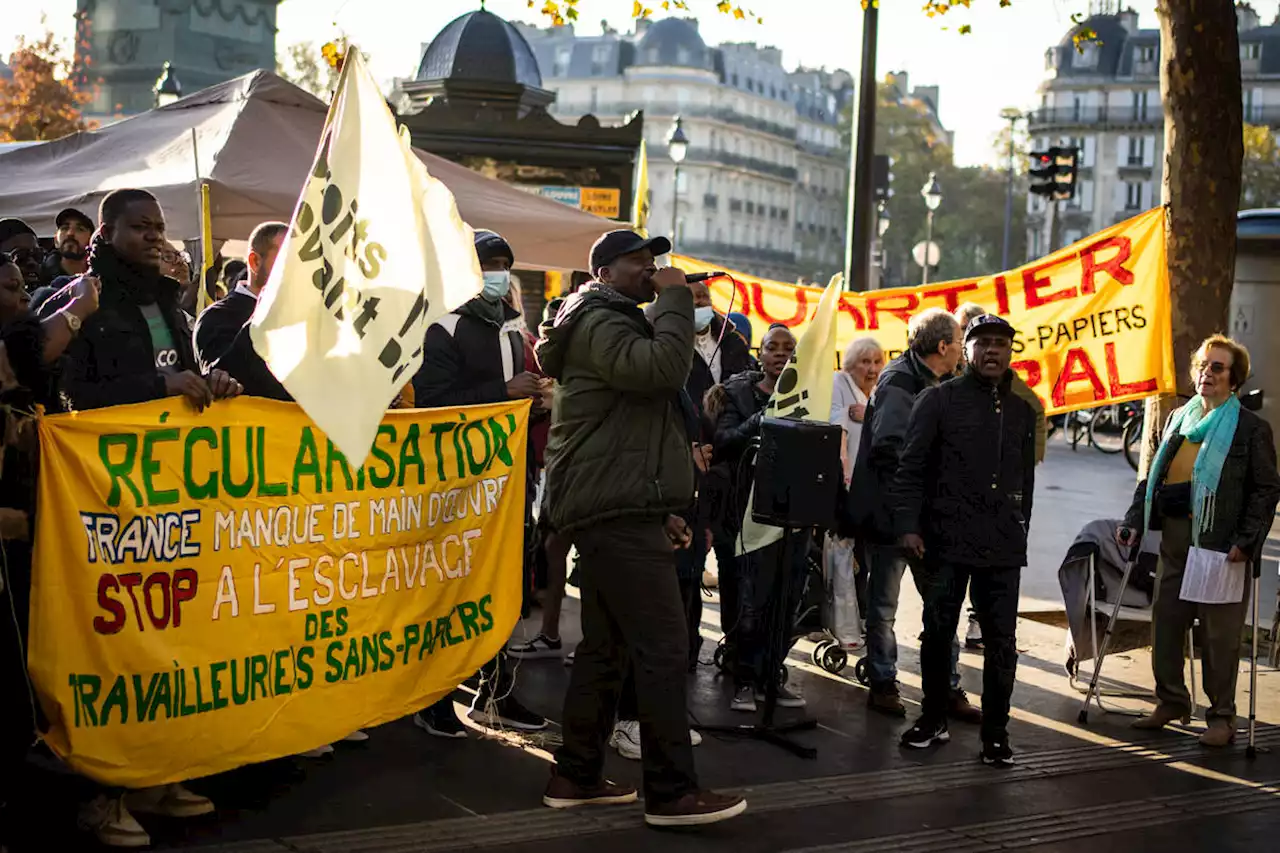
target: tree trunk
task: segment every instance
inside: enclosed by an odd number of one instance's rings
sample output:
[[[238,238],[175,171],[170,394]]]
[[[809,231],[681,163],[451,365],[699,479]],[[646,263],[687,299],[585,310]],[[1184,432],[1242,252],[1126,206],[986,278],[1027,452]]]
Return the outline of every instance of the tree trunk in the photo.
[[[1202,339],[1226,329],[1234,272],[1236,241],[1236,216],[1241,188],[1243,145],[1241,70],[1234,0],[1157,0],[1161,29],[1161,93],[1165,117],[1163,190],[1162,200],[1166,207],[1166,249],[1171,285],[1172,340],[1178,392],[1191,395],[1190,358]],[[1148,401],[1143,466],[1144,472],[1168,413],[1178,405],[1176,396]]]

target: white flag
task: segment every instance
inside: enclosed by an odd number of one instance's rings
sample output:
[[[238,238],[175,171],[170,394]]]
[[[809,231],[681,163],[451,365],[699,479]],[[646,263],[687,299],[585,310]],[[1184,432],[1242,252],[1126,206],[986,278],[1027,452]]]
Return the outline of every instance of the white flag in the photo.
[[[483,286],[470,228],[460,219],[451,192],[427,172],[396,123],[355,47],[349,49],[311,174],[302,193],[287,236],[251,321],[252,342],[275,376],[353,465],[364,463],[388,405],[413,376],[421,362],[422,345],[428,324],[477,294]]]
[[[833,386],[831,377],[835,366],[836,336],[839,300],[844,276],[838,274],[830,280],[809,323],[765,408],[766,417],[828,422]],[[760,549],[781,539],[783,528],[756,523],[753,518],[754,490],[753,485],[743,522],[742,531],[737,541],[737,554],[742,555]]]

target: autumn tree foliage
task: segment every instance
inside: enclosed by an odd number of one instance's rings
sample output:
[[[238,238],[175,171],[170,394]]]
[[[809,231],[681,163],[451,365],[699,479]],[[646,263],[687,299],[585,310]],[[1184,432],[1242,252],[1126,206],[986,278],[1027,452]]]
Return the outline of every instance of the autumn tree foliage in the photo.
[[[30,43],[20,37],[16,51],[9,57],[10,79],[0,79],[0,141],[39,141],[56,139],[71,133],[88,129],[90,125],[82,118],[82,108],[91,96],[78,90],[74,81],[71,57],[66,56],[52,33],[47,32],[39,39]]]

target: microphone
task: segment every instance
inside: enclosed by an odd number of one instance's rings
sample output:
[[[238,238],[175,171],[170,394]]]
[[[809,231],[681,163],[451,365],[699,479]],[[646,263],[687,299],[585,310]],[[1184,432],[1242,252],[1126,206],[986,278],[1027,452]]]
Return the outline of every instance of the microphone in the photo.
[[[706,281],[710,279],[721,277],[725,277],[726,273],[722,271],[711,271],[707,272],[690,274],[686,275],[686,284]]]

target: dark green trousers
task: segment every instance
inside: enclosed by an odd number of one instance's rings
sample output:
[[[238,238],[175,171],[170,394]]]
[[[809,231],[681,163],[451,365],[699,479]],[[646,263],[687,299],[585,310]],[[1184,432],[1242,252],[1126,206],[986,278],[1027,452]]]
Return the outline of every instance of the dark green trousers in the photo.
[[[1152,662],[1159,704],[1184,715],[1193,710],[1184,675],[1186,638],[1193,620],[1199,617],[1203,685],[1208,704],[1207,720],[1222,718],[1234,724],[1236,685],[1239,668],[1241,640],[1250,590],[1247,580],[1241,603],[1205,604],[1183,601],[1179,596],[1191,541],[1191,519],[1164,518],[1162,522],[1163,532],[1153,611],[1152,636]]]

